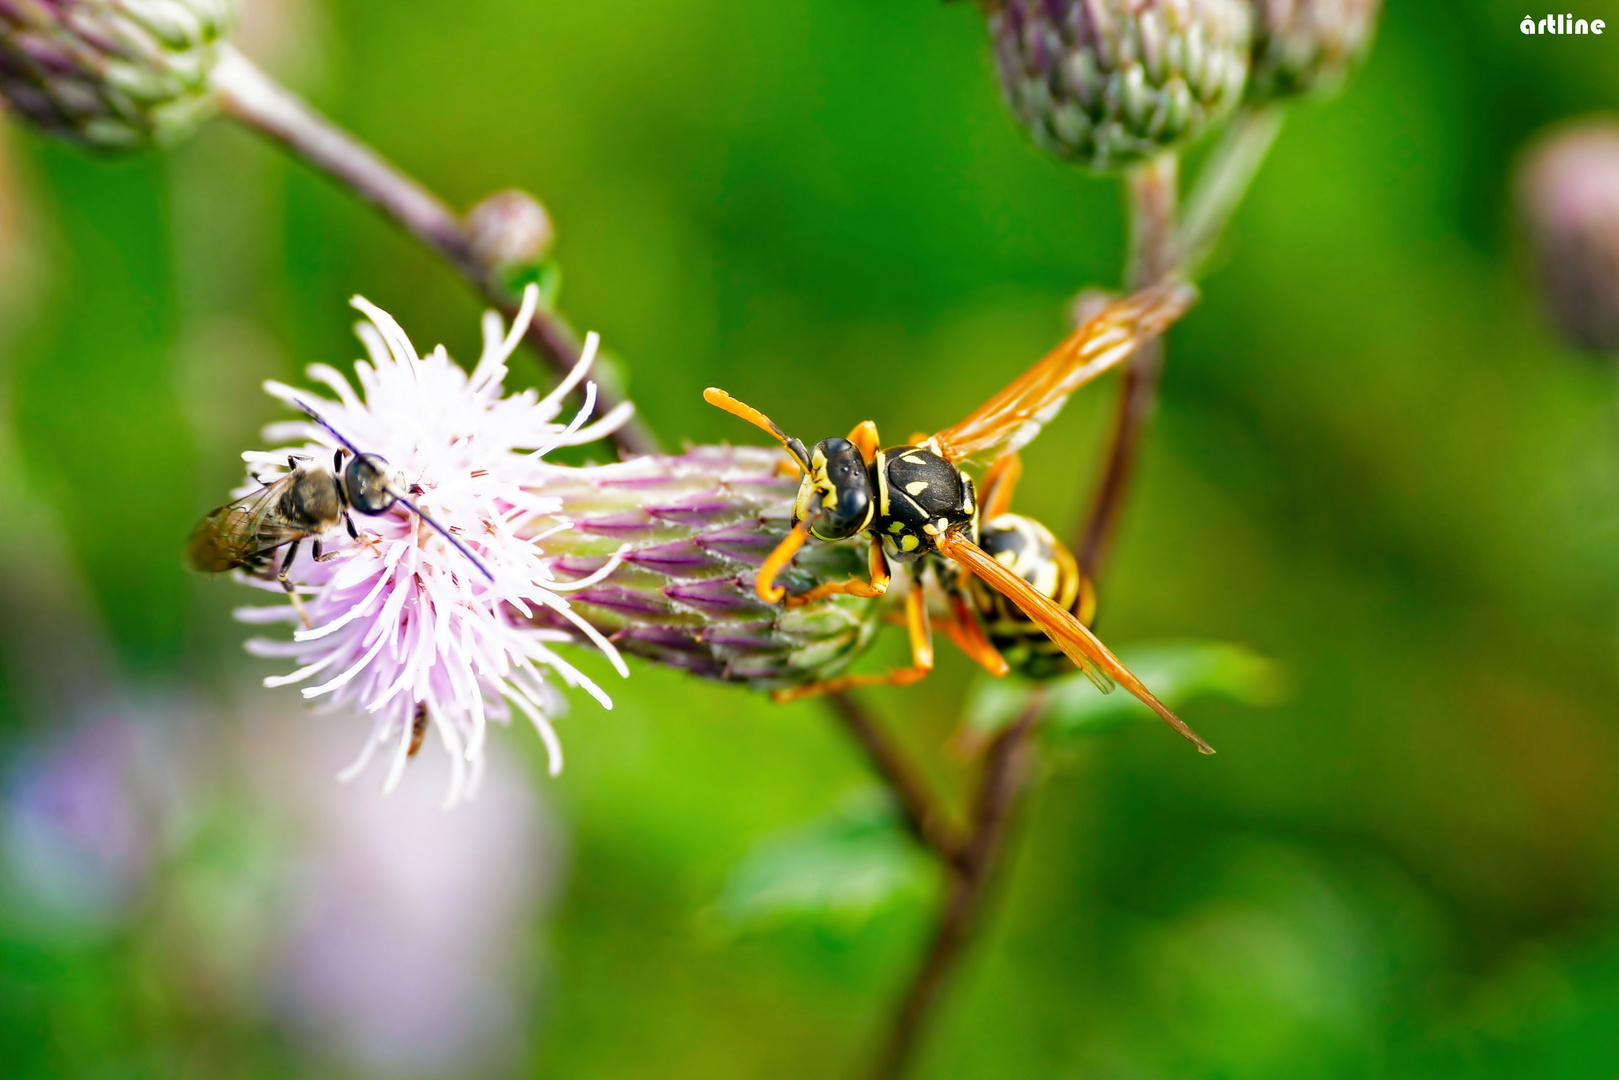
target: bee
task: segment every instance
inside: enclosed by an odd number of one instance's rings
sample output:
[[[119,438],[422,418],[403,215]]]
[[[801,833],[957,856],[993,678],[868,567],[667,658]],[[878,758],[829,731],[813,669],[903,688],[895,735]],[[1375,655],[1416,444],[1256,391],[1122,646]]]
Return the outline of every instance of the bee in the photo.
[[[794,506],[792,530],[762,564],[755,582],[761,600],[793,607],[838,594],[866,597],[883,596],[892,580],[890,564],[899,564],[911,578],[903,609],[911,647],[911,665],[879,676],[845,676],[777,693],[778,701],[865,685],[909,685],[927,676],[934,663],[931,626],[920,574],[927,563],[944,558],[1010,603],[1105,694],[1120,683],[1205,754],[1214,750],[1152,694],[1086,626],[1072,610],[981,547],[984,522],[972,480],[959,464],[975,459],[996,461],[1000,469],[1051,420],[1074,390],[1125,360],[1137,347],[1160,334],[1190,307],[1196,292],[1185,284],[1166,282],[1109,304],[1017,379],[956,425],[914,440],[912,445],[881,449],[875,422],[862,421],[844,438],[827,438],[811,447],[785,433],[764,414],[714,387],[705,391],[705,400],[772,434],[794,460],[802,477]],[[837,541],[863,535],[869,538],[869,579],[826,583],[790,597],[774,580],[808,540]],[[951,588],[957,643],[986,670],[1004,676],[1011,667],[986,635],[965,588]],[[992,543],[1011,545],[1018,523],[993,524],[1005,514],[991,514]],[[1002,486],[995,510],[1010,501],[1010,486]],[[1061,597],[1063,570],[1059,564],[1052,591]]]
[[[494,576],[470,549],[409,499],[402,476],[379,455],[364,453],[307,405],[297,401],[297,406],[341,443],[330,462],[295,454],[288,457],[286,474],[261,482],[259,490],[210,512],[195,528],[186,547],[186,560],[191,569],[212,573],[241,568],[268,578],[279,554],[279,568],[273,575],[287,593],[307,629],[311,624],[289,572],[304,540],[310,539],[315,560],[324,562],[323,539],[342,527],[352,540],[361,537],[351,513],[380,517],[402,504],[448,540],[491,581]]]

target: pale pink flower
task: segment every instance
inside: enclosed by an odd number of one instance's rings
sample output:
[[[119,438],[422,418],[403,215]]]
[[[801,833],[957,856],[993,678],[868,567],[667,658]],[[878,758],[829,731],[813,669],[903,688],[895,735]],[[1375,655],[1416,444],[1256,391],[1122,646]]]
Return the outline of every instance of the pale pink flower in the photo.
[[[412,502],[476,554],[477,564],[401,503],[379,516],[354,515],[359,541],[340,528],[322,538],[327,560],[316,563],[306,545],[292,569],[312,625],[286,640],[254,639],[247,646],[256,655],[294,660],[297,670],[264,680],[269,687],[306,683],[304,698],[324,700],[332,710],[362,710],[374,716],[370,737],[342,779],[358,775],[380,747],[391,758],[384,789],[391,790],[406,768],[418,703],[453,763],[447,805],[475,792],[482,772],[488,724],[509,721],[512,708],[530,718],[547,747],[553,775],[562,768],[561,748],[551,722],[563,704],[548,675],[582,688],[609,709],[612,702],[594,682],[552,649],[556,643],[582,638],[594,643],[622,676],[628,672],[613,645],[571,610],[563,593],[596,583],[617,568],[616,557],[587,578],[558,582],[545,552],[545,538],[571,527],[561,499],[545,491],[560,467],[543,462],[550,450],[598,440],[630,416],[626,405],[587,425],[595,394],[587,382],[584,407],[567,423],[558,420],[565,399],[585,378],[599,341],[589,334],[578,366],[550,393],[502,394],[507,361],[533,314],[537,293],[531,286],[509,333],[493,311],[483,318],[483,353],[470,376],[440,346],[421,358],[396,320],[360,297],[352,302],[368,318],[356,327],[371,359],[355,362],[358,391],[332,366],[312,364],[307,375],[336,394],[336,401],[270,381],[266,390],[296,408],[311,407],[360,452],[383,456]],[[270,425],[267,440],[294,443],[292,450],[243,454],[256,475],[269,479],[291,454],[330,464],[340,441],[309,419]],[[292,606],[243,608],[237,617],[254,623],[299,623]],[[573,631],[535,628],[532,617],[543,608],[556,613]],[[243,577],[259,587],[278,589],[273,582]]]

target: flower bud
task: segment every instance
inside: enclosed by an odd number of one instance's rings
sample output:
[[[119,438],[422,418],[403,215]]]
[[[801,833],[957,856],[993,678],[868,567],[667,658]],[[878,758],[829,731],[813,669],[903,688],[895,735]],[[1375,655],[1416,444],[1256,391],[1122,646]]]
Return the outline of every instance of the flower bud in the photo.
[[[1558,329],[1574,346],[1596,352],[1619,352],[1619,123],[1599,120],[1547,137],[1527,155],[1522,168],[1519,187],[1520,205],[1537,268],[1542,300]]]
[[[235,22],[234,0],[0,0],[0,92],[21,115],[48,132],[101,149],[124,150],[168,143],[184,136],[214,109],[210,79],[223,39]]]
[[[558,471],[544,486],[545,495],[560,498],[574,527],[546,538],[545,547],[558,576],[583,578],[602,569],[616,553],[623,562],[601,582],[569,594],[573,609],[609,638],[619,650],[706,677],[771,689],[799,685],[834,675],[861,653],[879,626],[879,601],[841,595],[793,609],[762,603],[754,593],[757,569],[788,531],[798,482],[781,475],[782,452],[760,447],[697,446],[678,456],[646,456],[611,466]],[[809,543],[777,579],[791,594],[866,572],[860,545]],[[554,613],[541,611],[537,621],[556,630],[569,629]]]
[[[474,259],[489,272],[499,275],[535,265],[548,254],[554,241],[554,229],[546,209],[534,198],[521,190],[509,189],[490,195],[468,212],[464,222]]]
[[[1189,141],[1239,102],[1247,74],[1250,38],[1249,0],[1003,0],[990,4],[989,21],[1001,82],[1010,107],[1043,147],[1095,170],[1124,167]]]
[[[1252,72],[1249,83],[1249,100],[1267,101],[1336,88],[1369,50],[1380,13],[1381,0],[1252,0],[1255,16]]]

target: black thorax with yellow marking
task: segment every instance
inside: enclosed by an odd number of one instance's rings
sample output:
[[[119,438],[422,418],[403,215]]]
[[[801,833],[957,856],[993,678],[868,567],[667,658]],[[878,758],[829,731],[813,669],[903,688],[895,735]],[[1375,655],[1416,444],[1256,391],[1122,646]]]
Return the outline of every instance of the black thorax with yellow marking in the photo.
[[[905,565],[936,549],[938,538],[948,532],[967,531],[976,543],[976,509],[973,482],[958,468],[924,445],[919,447],[897,447],[877,452],[870,468],[877,492],[877,511],[871,529],[881,540],[887,558]]]

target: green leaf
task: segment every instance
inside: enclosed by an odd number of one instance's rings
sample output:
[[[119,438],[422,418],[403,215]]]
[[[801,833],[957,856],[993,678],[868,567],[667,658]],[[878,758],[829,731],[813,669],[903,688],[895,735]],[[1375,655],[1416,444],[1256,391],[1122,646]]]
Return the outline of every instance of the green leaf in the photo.
[[[1286,678],[1279,664],[1238,645],[1212,642],[1177,642],[1120,649],[1120,658],[1166,705],[1175,710],[1196,699],[1225,699],[1258,706],[1276,704],[1285,694]],[[1081,675],[1076,674],[1044,684],[1049,697],[1044,714],[1047,731],[1054,735],[1071,735],[1115,727],[1136,720],[1158,721],[1153,712],[1123,689],[1104,696]],[[967,723],[974,731],[993,732],[1009,724],[1025,708],[1036,685],[1017,679],[981,680],[968,701]]]
[[[929,896],[937,876],[932,864],[903,831],[892,803],[880,792],[869,790],[858,793],[825,817],[763,840],[733,870],[716,904],[718,916],[733,929],[754,929],[797,922],[847,930],[857,928],[881,911],[899,903]]]

